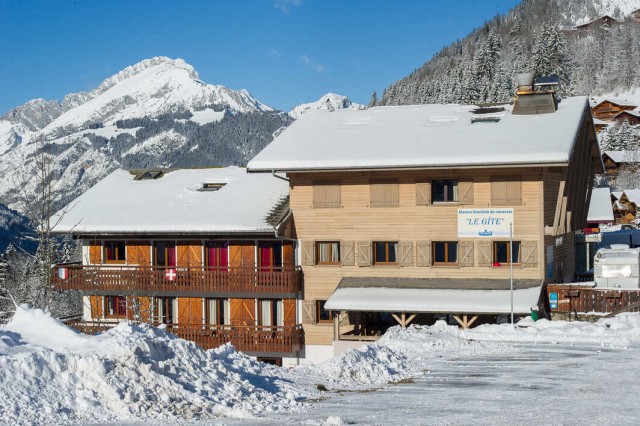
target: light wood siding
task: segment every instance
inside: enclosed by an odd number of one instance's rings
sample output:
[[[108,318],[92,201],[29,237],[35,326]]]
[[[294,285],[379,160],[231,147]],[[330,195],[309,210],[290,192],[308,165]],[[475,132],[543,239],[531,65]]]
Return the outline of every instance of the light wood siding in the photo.
[[[416,185],[416,205],[421,206],[425,206],[431,204],[431,186],[430,182],[421,182],[417,181],[415,187]]]
[[[313,186],[313,208],[338,208],[341,204],[341,191],[339,182],[315,182]]]
[[[147,266],[151,266],[151,245],[149,241],[127,241],[127,263],[132,265]]]
[[[370,185],[370,207],[399,207],[399,186],[397,182],[390,181],[388,182],[372,182]]]
[[[491,204],[494,206],[516,206],[522,204],[522,182],[520,177],[509,176],[511,177],[495,177],[492,179],[491,190]]]

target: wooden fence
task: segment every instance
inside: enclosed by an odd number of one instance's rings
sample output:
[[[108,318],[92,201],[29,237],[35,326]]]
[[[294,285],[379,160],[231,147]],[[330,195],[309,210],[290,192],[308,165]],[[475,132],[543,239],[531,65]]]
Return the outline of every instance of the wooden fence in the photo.
[[[169,332],[181,338],[195,342],[205,350],[218,347],[228,342],[232,344],[238,351],[257,353],[294,353],[302,349],[304,342],[304,333],[301,325],[291,326],[235,326],[223,325],[169,324],[165,326]],[[86,334],[97,334],[107,330],[118,324],[102,321],[70,321],[66,324]]]
[[[557,307],[550,306],[551,313],[590,313],[599,314],[606,313],[613,314],[623,312],[640,312],[640,289],[636,290],[619,290],[607,288],[598,288],[581,286],[565,285],[557,285],[549,284],[547,287],[547,293],[551,302],[551,293],[557,294]]]
[[[298,292],[301,288],[301,271],[299,267],[271,268],[225,267],[216,268],[200,267],[179,267],[173,268],[106,265],[98,266],[68,265],[55,265],[52,271],[52,282],[55,288],[61,290],[94,290],[118,292],[122,293],[134,291],[138,294],[170,292],[208,293],[217,292],[237,292],[282,294]]]

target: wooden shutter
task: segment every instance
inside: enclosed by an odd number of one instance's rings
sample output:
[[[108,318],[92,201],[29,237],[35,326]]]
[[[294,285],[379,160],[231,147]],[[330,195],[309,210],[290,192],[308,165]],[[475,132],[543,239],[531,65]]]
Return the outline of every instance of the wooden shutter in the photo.
[[[103,296],[89,296],[90,300],[91,314],[92,319],[102,319],[103,317]]]
[[[296,311],[296,299],[283,299],[284,322],[284,326],[293,326],[297,324]]]
[[[137,297],[138,301],[138,305],[140,317],[141,322],[149,323],[152,317],[151,306],[151,297]]]
[[[302,265],[307,266],[313,266],[315,263],[315,241],[304,240],[302,246]]]
[[[499,177],[497,178],[493,178],[491,184],[491,195],[492,205],[522,205],[522,183],[520,177]]]
[[[431,266],[431,241],[416,241],[416,265],[420,267],[426,267]]]
[[[492,266],[493,262],[492,261],[493,256],[492,255],[492,241],[488,240],[482,240],[477,242],[478,254],[478,266]]]
[[[358,241],[358,266],[363,267],[367,267],[371,266],[371,241]]]
[[[469,204],[469,205],[474,203],[474,185],[472,181],[458,181],[458,200],[459,204]]]
[[[303,307],[302,312],[303,316],[302,320],[302,324],[312,325],[316,325],[316,300],[303,300]]]
[[[294,260],[295,257],[293,247],[293,242],[289,241],[284,241],[283,244],[283,266],[286,267],[293,267],[295,263]]]
[[[538,267],[538,256],[537,241],[522,241],[520,247],[520,262],[523,267]]]
[[[251,326],[255,325],[255,299],[230,299],[230,325],[238,325]]]
[[[339,182],[323,182],[321,183],[314,183],[313,188],[313,208],[336,208],[341,206],[341,187]]]
[[[379,182],[370,184],[370,207],[399,207],[399,186],[397,182]]]
[[[458,262],[461,267],[474,267],[474,245],[473,241],[458,241]]]
[[[130,264],[142,266],[151,266],[151,247],[150,242],[140,241],[131,241],[127,243],[127,263]]]
[[[340,241],[340,250],[341,260],[342,266],[355,266],[355,245],[354,241]]]
[[[416,182],[416,205],[420,206],[427,205],[431,204],[431,186],[430,182]]]
[[[102,245],[100,241],[94,241],[90,241],[89,246],[89,260],[90,264],[102,264]]]
[[[229,265],[233,267],[240,267],[255,268],[255,247],[253,243],[249,242],[232,242],[229,246]]]
[[[399,264],[404,267],[410,267],[414,265],[413,258],[413,242],[409,241],[400,241],[398,245],[399,259]]]
[[[197,241],[192,241],[188,247],[188,259],[189,261],[188,266],[193,267],[203,267],[203,247],[201,242]]]

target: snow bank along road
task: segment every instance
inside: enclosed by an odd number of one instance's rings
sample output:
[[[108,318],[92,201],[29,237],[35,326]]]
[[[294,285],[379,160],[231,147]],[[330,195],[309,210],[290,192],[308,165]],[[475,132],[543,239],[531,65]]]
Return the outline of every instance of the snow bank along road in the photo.
[[[468,423],[639,424],[640,414],[635,408],[640,395],[640,315],[624,315],[595,324],[539,321],[524,328],[493,324],[464,332],[440,322],[430,327],[411,327],[406,330],[392,329],[378,342],[325,363],[286,370],[262,364],[228,346],[205,352],[192,343],[180,340],[154,327],[123,324],[100,336],[81,336],[40,311],[19,308],[11,323],[0,330],[0,422],[7,424],[113,422],[180,422],[254,424],[298,423],[311,424],[462,424]]]

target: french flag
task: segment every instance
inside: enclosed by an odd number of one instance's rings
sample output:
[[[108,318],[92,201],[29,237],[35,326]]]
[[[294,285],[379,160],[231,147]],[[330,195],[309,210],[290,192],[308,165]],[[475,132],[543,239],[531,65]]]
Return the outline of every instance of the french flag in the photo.
[[[66,280],[68,277],[68,269],[66,268],[59,268],[58,271],[58,275],[59,279]]]

